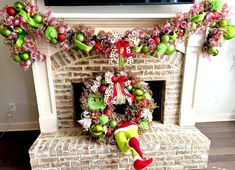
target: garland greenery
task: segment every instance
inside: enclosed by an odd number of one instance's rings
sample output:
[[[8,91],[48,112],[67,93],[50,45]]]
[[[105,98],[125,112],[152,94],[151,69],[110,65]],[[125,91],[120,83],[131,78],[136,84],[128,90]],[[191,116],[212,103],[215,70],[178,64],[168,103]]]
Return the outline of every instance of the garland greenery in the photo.
[[[37,6],[26,1],[26,3],[16,2],[11,6],[4,7],[0,12],[0,34],[5,37],[4,44],[9,45],[12,52],[11,58],[16,62],[18,62],[23,69],[27,70],[34,61],[45,61],[46,55],[41,53],[37,47],[37,41],[45,37],[52,46],[67,50],[70,48],[74,48],[83,52],[92,52],[109,58],[111,63],[119,64],[126,59],[127,66],[133,64],[132,54],[144,53],[145,54],[170,55],[174,53],[176,49],[176,42],[185,40],[192,34],[205,29],[209,30],[203,46],[202,51],[205,55],[209,55],[216,56],[219,52],[217,47],[221,45],[224,40],[228,40],[235,37],[235,26],[231,24],[228,19],[228,8],[227,4],[223,4],[221,0],[203,0],[199,3],[194,4],[189,12],[179,14],[175,17],[170,19],[163,25],[156,25],[151,29],[145,29],[137,28],[131,31],[127,31],[122,37],[117,31],[107,32],[101,31],[97,34],[94,33],[94,28],[82,25],[70,28],[63,22],[63,19],[56,19],[52,17],[52,13],[50,10],[43,13],[38,10]],[[121,46],[124,50],[123,53],[125,57],[121,62],[119,59],[119,52]]]

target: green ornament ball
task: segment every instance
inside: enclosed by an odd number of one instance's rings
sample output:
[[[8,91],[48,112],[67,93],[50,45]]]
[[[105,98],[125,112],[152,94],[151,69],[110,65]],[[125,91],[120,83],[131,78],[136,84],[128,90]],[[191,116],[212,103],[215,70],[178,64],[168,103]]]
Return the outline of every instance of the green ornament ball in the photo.
[[[167,49],[167,45],[163,43],[161,43],[156,47],[158,48],[154,51],[159,55],[163,55]]]
[[[20,62],[21,60],[21,58],[18,54],[14,54],[11,56],[14,61],[16,62]]]
[[[134,92],[135,95],[139,96],[143,96],[144,95],[144,91],[141,89],[136,89]]]
[[[104,114],[102,114],[99,118],[100,124],[102,125],[106,125],[104,124],[108,123],[109,119],[108,116],[107,116]]]
[[[132,86],[130,84],[127,88],[128,91],[131,91],[132,90]]]
[[[191,18],[191,20],[192,22],[197,23],[201,21],[205,18],[206,13],[204,12]]]
[[[217,50],[215,46],[211,46],[210,48],[209,46],[208,53],[211,54],[213,56],[214,56],[218,55],[219,51]]]
[[[226,19],[221,19],[223,20],[219,21],[219,26],[223,28],[227,26],[229,23],[230,22]]]
[[[115,128],[117,125],[117,121],[114,119],[112,119],[109,123],[111,128]]]
[[[2,36],[6,37],[6,38],[10,35],[12,31],[11,32],[10,28],[4,27],[0,30],[2,31],[0,32]]]
[[[22,10],[26,7],[20,2],[15,2],[14,5],[14,7],[17,11]]]
[[[23,30],[20,26],[15,26],[14,29],[18,34],[22,34],[24,32],[24,28]]]
[[[77,34],[76,35],[76,40],[82,42],[84,42],[85,38],[83,34],[81,33]]]
[[[136,46],[132,48],[132,51],[137,53],[141,52],[142,46],[136,47],[138,46]]]
[[[30,57],[29,53],[25,52],[24,52],[20,54],[20,58],[21,60],[26,61],[30,59]]]
[[[168,43],[170,39],[170,36],[166,34],[165,34],[161,36],[161,42],[166,43]]]
[[[144,46],[143,48],[143,52],[146,53],[150,52],[149,51],[149,47],[148,46]]]
[[[172,32],[170,36],[169,37],[171,41],[172,41],[176,40],[177,36],[178,36],[176,32]]]
[[[102,136],[102,135],[104,132],[103,126],[100,124],[95,124],[91,126],[90,131],[91,135],[94,137],[98,137]]]
[[[145,97],[143,96],[136,96],[136,101],[139,102]]]
[[[168,45],[166,50],[164,54],[166,55],[170,55],[174,53],[176,49],[176,46],[172,44]]]
[[[50,42],[51,43],[55,45],[58,43],[57,39],[51,39]]]
[[[48,26],[45,31],[45,36],[46,36],[48,40],[57,39],[58,33],[56,27],[52,26]]]
[[[43,18],[41,14],[37,13],[36,12],[33,16],[34,21],[39,24],[43,22]]]
[[[231,25],[227,26],[227,27],[223,36],[225,40],[229,40],[235,37],[235,26],[234,25]]]

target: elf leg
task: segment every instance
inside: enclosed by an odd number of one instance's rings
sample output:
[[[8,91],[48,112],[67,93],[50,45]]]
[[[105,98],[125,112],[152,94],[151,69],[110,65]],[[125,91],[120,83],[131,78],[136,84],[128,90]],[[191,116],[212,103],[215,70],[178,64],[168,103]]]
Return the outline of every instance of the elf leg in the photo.
[[[129,147],[134,149],[139,155],[142,159],[143,157],[143,156],[142,152],[140,148],[139,140],[138,127],[133,127],[133,128],[125,132],[128,139],[129,139],[127,144],[128,144]]]
[[[138,128],[129,126],[124,129],[118,129],[115,133],[115,138],[119,147],[122,152],[126,153],[130,151],[131,151],[132,156],[134,159],[134,168],[138,170],[145,168],[147,166],[152,163],[153,159],[143,160],[142,157],[142,151],[140,150],[138,138],[139,138],[138,132]]]

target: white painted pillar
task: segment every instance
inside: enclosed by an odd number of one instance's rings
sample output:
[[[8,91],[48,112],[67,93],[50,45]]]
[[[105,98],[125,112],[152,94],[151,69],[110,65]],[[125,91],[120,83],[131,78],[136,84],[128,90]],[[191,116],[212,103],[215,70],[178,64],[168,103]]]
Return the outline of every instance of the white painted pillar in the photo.
[[[39,122],[41,133],[45,133],[56,132],[58,129],[57,121],[57,117],[55,101],[54,88],[52,75],[51,64],[50,56],[51,54],[50,49],[46,42],[45,41],[41,41],[38,45],[41,52],[47,55],[47,59],[46,62],[35,62],[32,67],[36,94],[39,116]]]
[[[194,106],[195,104],[195,97],[197,81],[197,72],[198,68],[199,60],[201,52],[201,48],[203,44],[204,40],[204,35],[199,35],[193,34],[195,35],[190,36],[186,47],[185,60],[184,67],[182,91],[181,98],[181,102],[179,118],[179,125],[182,126],[194,126],[195,124],[196,111]]]

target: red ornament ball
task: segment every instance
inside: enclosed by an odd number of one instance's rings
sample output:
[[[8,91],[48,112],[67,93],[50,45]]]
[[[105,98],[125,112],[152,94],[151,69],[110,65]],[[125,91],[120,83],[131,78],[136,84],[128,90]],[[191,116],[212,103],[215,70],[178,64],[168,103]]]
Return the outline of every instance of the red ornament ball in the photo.
[[[60,43],[61,42],[65,41],[66,37],[65,34],[63,34],[59,33],[57,39]]]
[[[8,7],[6,10],[7,14],[11,16],[15,16],[17,12],[16,11],[14,7]]]
[[[158,36],[154,36],[153,38],[155,42],[156,45],[160,44],[161,40],[162,39]]]
[[[99,91],[102,93],[104,93],[107,87],[103,85],[102,84],[99,88]]]
[[[104,114],[109,117],[111,117],[112,113],[112,111],[109,107],[107,108],[103,111],[103,115]]]

